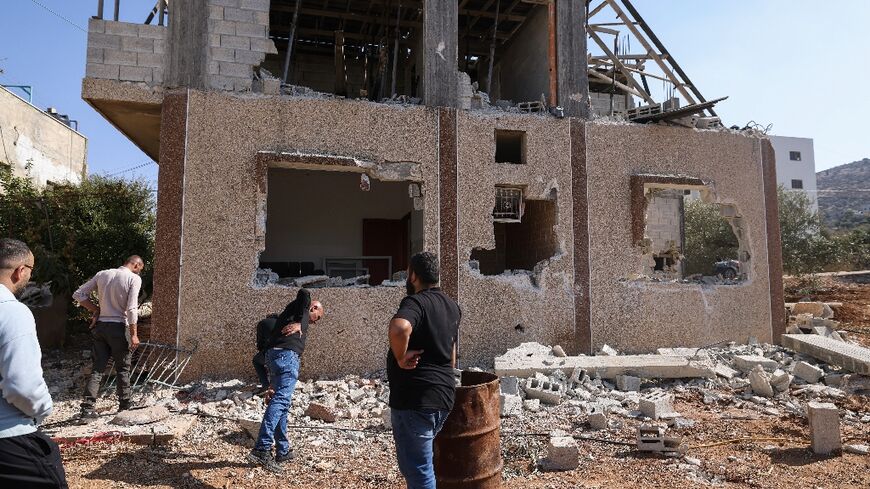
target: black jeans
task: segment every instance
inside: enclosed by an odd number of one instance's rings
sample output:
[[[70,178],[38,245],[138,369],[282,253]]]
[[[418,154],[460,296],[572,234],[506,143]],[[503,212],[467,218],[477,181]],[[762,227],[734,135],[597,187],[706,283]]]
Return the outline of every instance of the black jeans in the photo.
[[[264,389],[270,387],[268,368],[266,364],[265,351],[261,351],[253,356],[252,361],[253,366],[257,374],[260,385]]]
[[[58,446],[48,437],[39,431],[29,434],[6,438],[0,438],[0,487],[7,488],[68,488]]]
[[[82,407],[93,408],[99,393],[100,383],[110,357],[114,359],[114,366],[117,376],[116,382],[119,401],[129,401],[131,396],[130,374],[132,354],[130,350],[130,337],[128,327],[122,323],[98,322],[92,332],[93,342],[93,370],[85,390]]]

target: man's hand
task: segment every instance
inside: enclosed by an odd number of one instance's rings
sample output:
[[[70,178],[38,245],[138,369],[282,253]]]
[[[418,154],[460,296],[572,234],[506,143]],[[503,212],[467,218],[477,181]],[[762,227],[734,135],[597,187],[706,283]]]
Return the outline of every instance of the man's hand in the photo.
[[[398,363],[401,368],[410,370],[416,368],[419,362],[420,357],[424,350],[408,350],[403,357]]]
[[[283,336],[289,336],[298,333],[300,337],[302,336],[301,325],[300,323],[292,323],[283,327],[281,331]]]
[[[138,337],[138,335],[134,334],[135,335],[131,335],[130,342],[130,350],[133,351],[140,345],[140,341]]]
[[[275,393],[274,389],[270,386],[268,390],[265,392],[264,397],[264,404],[267,405],[269,404]]]

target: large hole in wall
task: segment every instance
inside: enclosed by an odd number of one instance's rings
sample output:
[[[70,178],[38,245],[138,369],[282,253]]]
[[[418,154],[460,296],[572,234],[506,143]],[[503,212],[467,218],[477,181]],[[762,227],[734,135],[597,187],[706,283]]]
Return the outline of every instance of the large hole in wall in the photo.
[[[386,285],[403,286],[409,257],[423,249],[423,214],[418,183],[378,181],[360,173],[350,172],[270,168],[268,172],[266,211],[265,250],[260,255],[255,284],[261,286],[275,283],[279,285],[317,287]]]
[[[646,203],[644,236],[642,244],[644,275],[656,281],[689,282],[700,282],[708,284],[734,284],[746,280],[748,272],[749,253],[741,247],[743,222],[735,206],[715,202],[709,189],[669,187],[663,188],[649,187],[645,192]]]
[[[476,269],[483,275],[493,276],[508,273],[532,273],[538,265],[558,253],[558,244],[555,228],[557,217],[556,199],[550,200],[524,200],[519,221],[508,219],[495,219],[493,225],[495,249],[474,249],[471,253],[471,268]],[[494,215],[498,214],[499,208],[495,207]]]

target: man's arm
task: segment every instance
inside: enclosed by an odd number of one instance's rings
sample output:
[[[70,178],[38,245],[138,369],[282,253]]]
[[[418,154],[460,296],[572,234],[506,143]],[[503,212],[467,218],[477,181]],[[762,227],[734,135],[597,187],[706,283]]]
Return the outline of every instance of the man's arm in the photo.
[[[137,276],[134,276],[129,290],[128,295],[125,313],[125,319],[130,330],[131,346],[130,344],[131,349],[137,348],[140,343],[137,334],[138,308],[139,307],[138,298],[141,287],[141,278]]]
[[[452,355],[452,368],[456,369],[457,361],[456,363],[457,356],[457,351],[456,344],[455,340],[453,344]]]
[[[0,390],[6,401],[26,415],[35,419],[39,423],[52,412],[52,399],[43,378],[43,374],[41,366],[41,352],[35,332],[35,323],[31,315],[29,328],[33,331],[14,338],[0,346]]]
[[[73,294],[73,298],[77,301],[79,305],[95,315],[99,315],[99,307],[91,301],[90,296],[97,287],[97,274],[77,289]]]
[[[399,366],[404,369],[414,369],[418,363],[423,350],[408,350],[410,336],[413,328],[410,322],[402,318],[396,317],[391,320],[389,327],[389,338],[391,350]]]

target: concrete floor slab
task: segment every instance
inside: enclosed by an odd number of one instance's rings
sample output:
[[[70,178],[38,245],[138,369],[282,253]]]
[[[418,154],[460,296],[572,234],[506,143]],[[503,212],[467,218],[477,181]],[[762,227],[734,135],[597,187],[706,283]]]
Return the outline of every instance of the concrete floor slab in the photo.
[[[830,364],[835,365],[859,374],[870,375],[870,349],[818,335],[806,334],[787,334],[782,336],[782,344],[786,347]]]
[[[596,356],[545,357],[533,356],[522,358],[510,355],[495,357],[495,373],[500,376],[512,376],[529,377],[537,372],[549,374],[559,369],[569,376],[575,368],[589,372],[597,372],[604,379],[614,379],[619,375],[630,375],[642,378],[693,378],[700,377],[711,378],[715,376],[711,365],[698,361],[691,361],[685,357],[652,355]]]

